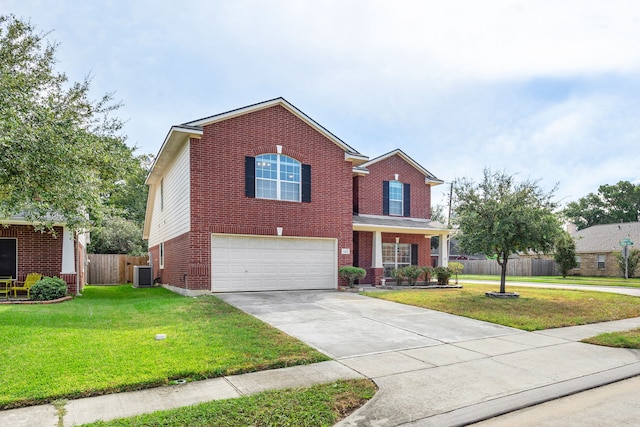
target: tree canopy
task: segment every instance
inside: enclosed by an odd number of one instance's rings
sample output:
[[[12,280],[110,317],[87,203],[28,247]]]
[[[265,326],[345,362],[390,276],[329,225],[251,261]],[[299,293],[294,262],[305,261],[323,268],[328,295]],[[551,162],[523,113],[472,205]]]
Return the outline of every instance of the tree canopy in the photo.
[[[121,106],[113,101],[109,93],[96,102],[89,97],[90,79],[86,78],[81,82],[69,83],[66,75],[54,70],[56,45],[46,41],[47,34],[38,33],[34,26],[11,15],[1,15],[0,20],[0,219],[20,215],[42,228],[51,230],[54,222],[62,220],[72,229],[80,229],[89,226],[88,212],[99,212],[103,205],[103,195],[110,193],[123,174],[135,164],[131,149],[125,143],[125,137],[121,134],[123,123],[110,115]]]
[[[478,183],[466,178],[457,181],[454,185],[455,220],[461,232],[458,238],[458,244],[462,250],[471,253],[480,253],[490,257],[496,257],[501,269],[500,293],[505,293],[506,270],[509,256],[519,252],[551,252],[557,237],[562,230],[559,220],[554,212],[556,205],[552,200],[554,191],[546,193],[541,190],[537,182],[527,180],[519,182],[512,176],[502,172],[494,172],[485,168],[482,181]]]
[[[640,185],[635,185],[628,181],[621,181],[614,185],[601,185],[598,189],[597,193],[590,193],[577,201],[568,203],[563,213],[566,218],[575,224],[578,229],[583,229],[594,225],[618,223],[623,222],[634,222],[640,220]]]

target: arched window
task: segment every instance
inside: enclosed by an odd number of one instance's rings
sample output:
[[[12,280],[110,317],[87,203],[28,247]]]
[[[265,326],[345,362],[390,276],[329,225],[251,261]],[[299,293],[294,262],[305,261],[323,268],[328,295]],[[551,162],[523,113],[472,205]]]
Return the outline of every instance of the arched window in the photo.
[[[284,155],[278,154],[263,154],[255,158],[255,197],[260,198],[293,201],[301,201],[301,163],[294,159]]]

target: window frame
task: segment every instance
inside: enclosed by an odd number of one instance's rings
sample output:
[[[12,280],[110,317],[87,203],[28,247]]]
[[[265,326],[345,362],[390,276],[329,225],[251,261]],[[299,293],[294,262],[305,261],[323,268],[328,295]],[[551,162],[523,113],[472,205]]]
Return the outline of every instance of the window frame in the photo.
[[[596,257],[597,270],[605,270],[606,268],[606,256],[603,254],[598,254]]]
[[[159,269],[164,269],[164,264],[165,252],[164,254],[165,249],[164,246],[164,242],[160,242],[159,247]]]
[[[387,278],[391,278],[390,272],[391,270],[407,266],[412,265],[412,254],[413,248],[411,243],[382,243],[382,258],[384,271],[383,276]],[[391,262],[387,256],[391,247],[393,252],[394,258]],[[399,256],[405,257],[407,258],[407,262],[402,261],[398,262]],[[400,250],[402,248],[403,252],[406,251],[406,254],[400,255]],[[384,251],[386,247],[387,251]]]
[[[299,161],[292,157],[277,153],[265,153],[255,157],[255,198],[267,200],[275,200],[293,202],[303,202],[303,164]],[[263,166],[259,163],[269,161],[268,156],[275,156],[276,165],[275,168],[275,178],[260,176],[259,168]],[[283,194],[288,192],[282,188],[287,184],[297,186],[297,194],[295,199],[289,198],[283,198]],[[259,184],[269,182],[275,183],[275,187],[276,197],[267,197],[264,195],[265,187]],[[282,179],[282,175],[288,173],[292,173],[297,176],[297,180],[292,180]],[[287,165],[293,165],[294,171],[288,171],[284,169]]]
[[[575,269],[580,269],[581,267],[581,257],[580,255],[576,255],[575,258],[576,265]]]
[[[394,216],[404,216],[404,185],[402,182],[395,180],[391,180],[389,183],[389,196],[388,200],[389,206],[389,215]],[[400,198],[392,198],[392,194],[399,192]],[[399,203],[399,214],[396,210]]]

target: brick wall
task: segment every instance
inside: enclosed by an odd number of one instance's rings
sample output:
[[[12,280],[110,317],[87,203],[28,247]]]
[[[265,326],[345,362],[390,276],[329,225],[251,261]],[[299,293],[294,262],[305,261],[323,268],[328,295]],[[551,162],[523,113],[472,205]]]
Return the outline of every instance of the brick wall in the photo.
[[[63,227],[53,227],[58,236],[54,238],[51,234],[38,232],[34,231],[33,227],[28,225],[13,225],[6,228],[0,226],[0,237],[17,238],[18,276],[18,280],[24,280],[27,274],[33,272],[38,272],[48,276],[59,276],[62,268],[62,245]]]
[[[398,181],[410,184],[411,188],[411,217],[429,219],[431,215],[431,190],[429,185],[425,184],[425,176],[399,156],[395,155],[366,167],[370,175],[355,177],[354,184],[358,187],[354,192],[357,196],[358,214],[383,215],[383,181],[390,181],[395,180],[395,174],[399,174]]]
[[[615,277],[623,277],[624,273],[619,268],[615,253],[611,252],[607,253],[604,253],[605,257],[605,268],[600,270],[597,266],[597,256],[603,254],[591,253],[579,253],[581,261],[581,265],[580,269],[574,269],[570,271],[570,275],[592,276]]]
[[[344,160],[344,151],[283,107],[275,106],[204,127],[202,139],[192,139],[190,144],[191,206],[191,230],[189,237],[188,258],[189,290],[210,289],[210,251],[211,233],[277,235],[277,227],[282,227],[284,236],[330,237],[338,239],[338,266],[352,265],[352,254],[342,255],[340,248],[352,248],[352,165]],[[312,186],[311,203],[290,202],[245,197],[244,178],[244,157],[276,152],[276,145],[283,146],[282,153],[311,166]],[[178,282],[169,284],[180,286]]]

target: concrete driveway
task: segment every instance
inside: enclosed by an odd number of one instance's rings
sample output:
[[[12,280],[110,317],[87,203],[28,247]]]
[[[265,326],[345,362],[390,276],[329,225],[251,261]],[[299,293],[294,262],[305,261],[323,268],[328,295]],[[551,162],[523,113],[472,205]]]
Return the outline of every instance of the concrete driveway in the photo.
[[[339,424],[343,426],[395,426],[399,425],[436,426],[465,425],[598,386],[640,375],[640,352],[594,346],[576,341],[602,332],[640,327],[640,318],[587,326],[557,329],[532,333],[438,312],[365,297],[353,293],[329,291],[297,291],[291,292],[240,293],[218,295],[223,300],[305,342],[332,357],[347,367],[374,380],[380,389],[370,402]]]

